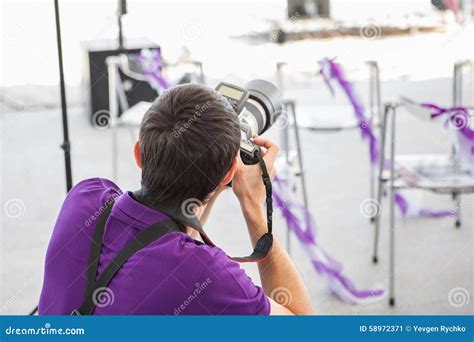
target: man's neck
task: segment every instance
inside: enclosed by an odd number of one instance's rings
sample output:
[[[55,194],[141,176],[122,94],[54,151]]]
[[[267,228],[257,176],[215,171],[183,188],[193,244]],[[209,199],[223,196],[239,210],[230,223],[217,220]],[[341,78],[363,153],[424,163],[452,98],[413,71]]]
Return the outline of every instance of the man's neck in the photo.
[[[133,199],[141,204],[159,212],[162,212],[157,204],[152,200],[151,200],[149,195],[147,195],[147,192],[143,187],[138,190],[131,192],[130,191],[130,195]],[[194,239],[198,239],[200,235],[199,236],[199,232],[192,228],[186,225],[185,226],[185,233],[190,236]]]

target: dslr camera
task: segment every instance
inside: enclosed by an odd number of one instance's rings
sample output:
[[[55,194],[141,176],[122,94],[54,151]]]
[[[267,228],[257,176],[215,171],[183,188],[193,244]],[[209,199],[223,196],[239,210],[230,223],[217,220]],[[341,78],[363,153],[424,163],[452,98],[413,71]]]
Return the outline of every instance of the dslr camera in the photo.
[[[244,88],[231,84],[223,82],[219,83],[215,90],[227,99],[234,109],[239,119],[241,132],[240,153],[242,161],[247,165],[251,165],[259,163],[256,154],[260,149],[251,140],[253,135],[260,135],[270,128],[282,113],[282,107],[278,88],[268,81],[256,79],[249,82]]]

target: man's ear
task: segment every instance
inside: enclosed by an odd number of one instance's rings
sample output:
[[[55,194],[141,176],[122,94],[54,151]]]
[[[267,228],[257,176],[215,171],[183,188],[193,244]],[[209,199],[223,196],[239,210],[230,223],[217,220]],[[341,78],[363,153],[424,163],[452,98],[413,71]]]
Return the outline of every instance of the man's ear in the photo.
[[[233,162],[229,170],[224,177],[220,183],[221,186],[224,186],[231,182],[238,168],[239,164],[239,157],[236,157]]]
[[[134,154],[137,165],[140,169],[142,168],[142,164],[140,152],[139,145],[139,140],[137,140],[134,146]]]

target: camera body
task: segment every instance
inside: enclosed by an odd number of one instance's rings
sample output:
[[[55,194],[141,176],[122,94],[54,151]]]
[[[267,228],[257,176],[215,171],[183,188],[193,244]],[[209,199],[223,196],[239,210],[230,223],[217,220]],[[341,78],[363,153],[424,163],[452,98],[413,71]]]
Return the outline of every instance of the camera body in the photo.
[[[239,119],[241,132],[240,153],[243,162],[247,165],[257,164],[259,159],[255,156],[259,148],[251,140],[252,136],[257,134],[260,135],[270,128],[273,123],[277,120],[282,111],[278,88],[270,82],[263,80],[251,80],[245,87],[241,87],[228,83],[222,82],[218,84],[215,90],[227,99],[234,109]]]

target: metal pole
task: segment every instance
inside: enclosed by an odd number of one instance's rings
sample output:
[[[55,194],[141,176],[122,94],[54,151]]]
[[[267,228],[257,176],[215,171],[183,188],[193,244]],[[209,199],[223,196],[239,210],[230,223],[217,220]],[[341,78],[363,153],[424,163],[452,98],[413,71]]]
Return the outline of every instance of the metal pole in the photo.
[[[385,154],[386,134],[387,136],[386,128],[386,124],[388,117],[389,109],[389,105],[387,104],[384,109],[384,115],[382,118],[380,123],[381,127],[381,145],[379,165],[378,181],[377,198],[377,203],[382,209],[382,196],[384,188],[384,183],[383,174],[384,168]],[[382,210],[380,209],[378,215],[375,216],[375,221],[374,244],[373,259],[373,263],[378,263],[378,247],[380,227],[381,215]]]
[[[373,62],[369,62],[369,103],[371,116],[370,117],[370,122],[364,124],[370,125],[368,124],[373,125],[375,116],[374,109],[374,67]],[[371,162],[369,162],[370,174],[370,199],[373,200],[375,191],[374,186],[374,168]],[[375,222],[375,217],[373,216],[369,218],[371,223]]]
[[[396,105],[391,105],[392,112],[391,129],[391,136],[390,159],[390,219],[390,235],[389,258],[389,305],[394,307],[395,303],[395,236],[395,212],[394,214],[395,196],[394,182],[395,174],[395,139],[396,109]]]
[[[293,117],[294,129],[296,144],[298,161],[299,165],[301,182],[303,198],[304,204],[307,209],[308,207],[308,198],[307,194],[305,176],[305,172],[303,164],[303,160],[301,148],[301,142],[299,133],[299,129],[297,121],[295,105],[295,101],[292,101],[290,105]]]
[[[288,125],[284,125],[284,127],[282,127],[281,136],[280,135],[282,151],[285,159],[285,163],[289,168],[291,170],[290,166],[289,155],[289,134],[288,129],[289,131]],[[288,228],[286,232],[286,249],[289,255],[291,255],[291,231],[288,226]],[[283,106],[285,111],[282,115],[287,115],[286,119],[287,121],[285,122],[289,122],[288,111],[289,106],[288,102],[284,102]]]
[[[56,33],[58,56],[59,73],[60,89],[60,93],[62,117],[63,133],[63,143],[60,145],[64,152],[65,167],[66,179],[66,185],[67,193],[72,187],[72,176],[71,157],[70,153],[71,145],[69,139],[68,119],[67,112],[66,92],[65,87],[63,63],[61,38],[60,19],[59,7],[58,0],[54,0]],[[39,310],[37,305],[28,315],[34,315]]]
[[[118,110],[117,87],[117,79],[119,58],[115,56],[111,56],[106,59],[106,63],[108,68],[108,80],[109,102],[109,119],[111,123],[112,135],[112,177],[114,181],[118,181],[118,143],[117,130],[118,128],[116,122],[118,119]]]
[[[61,147],[64,151],[65,166],[66,174],[66,183],[67,193],[72,187],[72,170],[71,165],[70,146],[68,124],[67,107],[63,65],[62,48],[61,38],[60,19],[58,0],[54,0],[55,12],[56,31],[57,39],[58,60],[59,68],[60,91],[61,105],[62,114],[63,134],[63,142]]]

